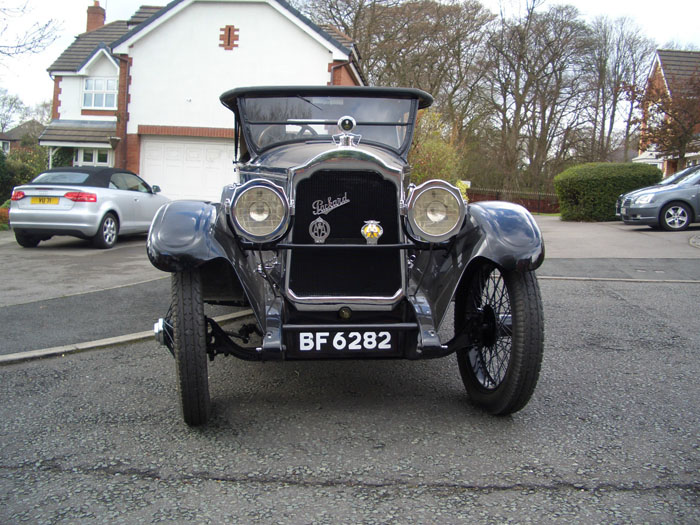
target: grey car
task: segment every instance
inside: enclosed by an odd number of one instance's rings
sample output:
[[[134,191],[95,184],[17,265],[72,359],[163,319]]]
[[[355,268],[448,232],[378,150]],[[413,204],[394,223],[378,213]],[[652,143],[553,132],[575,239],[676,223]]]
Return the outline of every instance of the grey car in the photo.
[[[682,231],[688,228],[691,223],[700,221],[700,164],[686,169],[669,183],[644,188],[625,194],[619,199],[620,207],[619,214],[625,224],[639,224],[648,225],[654,228],[660,227],[668,231]]]
[[[9,216],[10,224],[19,245],[30,248],[55,235],[67,235],[91,240],[97,248],[111,248],[116,243],[118,235],[147,232],[158,209],[170,200],[161,194],[158,186],[150,186],[134,173],[123,169],[95,167],[63,167],[49,170],[41,174],[31,182],[13,189]]]

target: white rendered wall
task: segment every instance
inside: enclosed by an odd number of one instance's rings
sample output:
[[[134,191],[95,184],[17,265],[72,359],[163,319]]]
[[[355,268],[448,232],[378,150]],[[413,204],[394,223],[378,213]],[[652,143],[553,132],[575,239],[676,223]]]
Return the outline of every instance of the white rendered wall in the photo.
[[[87,76],[96,77],[109,77],[118,79],[119,75],[119,70],[110,59],[109,59],[101,53],[85,71],[86,75],[70,76],[63,76],[60,84],[61,92],[59,95],[60,105],[60,120],[92,120],[116,121],[116,117],[110,116],[85,116],[81,115],[82,107],[82,100],[84,80]]]
[[[229,128],[233,126],[233,114],[219,103],[219,97],[223,92],[236,87],[256,85],[326,85],[329,80],[328,65],[333,60],[331,52],[269,5],[262,3],[193,3],[133,44],[129,52],[132,58],[128,133],[137,133],[139,124],[150,125]],[[239,29],[238,47],[228,51],[219,46],[220,29],[227,25],[232,25]]]
[[[60,105],[59,111],[61,120],[79,120],[83,118],[81,115],[81,98],[83,77],[71,76],[64,76],[61,81],[60,85],[61,91],[59,95]]]

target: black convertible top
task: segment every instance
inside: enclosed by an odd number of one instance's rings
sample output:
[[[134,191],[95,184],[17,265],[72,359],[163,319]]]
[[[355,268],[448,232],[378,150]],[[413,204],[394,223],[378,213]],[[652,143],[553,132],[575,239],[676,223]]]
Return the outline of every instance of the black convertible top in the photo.
[[[343,96],[354,97],[412,99],[418,99],[419,109],[428,108],[433,102],[433,97],[425,91],[413,88],[375,87],[357,86],[257,86],[236,88],[225,92],[220,97],[222,104],[233,111],[237,111],[237,99],[249,96],[263,97],[288,96]]]
[[[64,184],[74,186],[109,187],[111,176],[115,173],[134,173],[128,170],[108,167],[93,167],[87,166],[79,167],[65,166],[51,169],[44,171],[28,184],[31,185],[49,185]],[[87,178],[83,182],[55,181],[36,181],[40,178],[47,174],[53,173],[75,173],[86,174]]]

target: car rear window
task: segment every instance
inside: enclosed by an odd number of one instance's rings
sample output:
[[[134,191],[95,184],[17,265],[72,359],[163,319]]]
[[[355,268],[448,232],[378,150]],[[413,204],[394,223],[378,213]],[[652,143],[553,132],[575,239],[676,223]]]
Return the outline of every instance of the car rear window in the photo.
[[[68,184],[82,184],[89,178],[89,174],[85,173],[71,172],[53,172],[49,173],[45,173],[41,174],[32,181],[32,183],[40,183],[45,184],[49,183]]]

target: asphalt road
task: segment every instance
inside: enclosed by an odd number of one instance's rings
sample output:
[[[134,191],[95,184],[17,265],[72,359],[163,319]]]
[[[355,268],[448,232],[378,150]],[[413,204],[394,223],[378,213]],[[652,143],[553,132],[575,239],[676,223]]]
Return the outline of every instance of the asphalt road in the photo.
[[[524,410],[508,418],[491,418],[468,404],[454,358],[431,361],[249,363],[221,357],[209,366],[214,416],[207,428],[192,430],[182,423],[177,408],[173,361],[166,349],[147,342],[0,367],[0,523],[152,522],[251,523],[479,523],[605,522],[700,523],[700,426],[697,309],[700,292],[700,251],[692,243],[700,228],[683,234],[622,230],[619,225],[563,225],[542,220],[549,258],[539,273],[546,318],[545,358],[535,396]],[[85,304],[102,313],[117,302],[110,293],[124,294],[123,302],[150,326],[163,296],[167,302],[167,278],[131,286],[74,296],[57,286],[46,288],[38,275],[32,301],[3,300],[0,315],[4,326],[12,314],[15,331],[25,317],[34,339],[48,337],[39,320],[50,326],[61,312],[81,312]],[[138,269],[139,239],[120,244],[112,257],[132,257],[131,280],[160,277]],[[104,253],[80,255],[86,249],[53,245],[55,256],[75,265]],[[6,269],[14,250],[0,235],[0,259]],[[112,324],[96,312],[84,325],[107,328]],[[121,330],[130,330],[131,321],[121,320]]]

